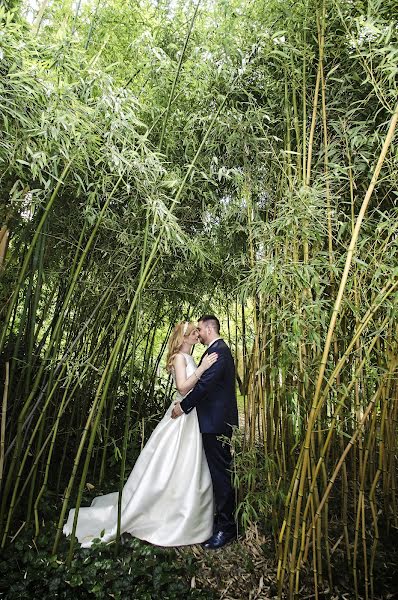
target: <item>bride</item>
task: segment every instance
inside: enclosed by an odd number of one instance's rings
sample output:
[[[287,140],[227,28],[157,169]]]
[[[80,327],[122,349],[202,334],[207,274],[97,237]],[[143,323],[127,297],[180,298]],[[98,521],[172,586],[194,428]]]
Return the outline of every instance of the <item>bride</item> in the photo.
[[[140,539],[162,546],[176,546],[200,543],[212,536],[213,518],[213,492],[210,474],[202,445],[202,439],[195,409],[178,419],[170,418],[174,402],[179,401],[191,391],[201,376],[217,359],[216,353],[206,356],[198,368],[190,353],[198,338],[197,328],[193,323],[183,322],[175,326],[168,343],[167,369],[172,375],[177,392],[175,400],[153,432],[138,458],[122,492],[121,523],[120,533],[127,532]],[[117,529],[118,491],[94,498],[90,507],[79,508],[76,535],[83,548],[90,547],[95,537],[106,543],[115,539]],[[71,509],[63,531],[66,536],[72,532],[75,509]]]

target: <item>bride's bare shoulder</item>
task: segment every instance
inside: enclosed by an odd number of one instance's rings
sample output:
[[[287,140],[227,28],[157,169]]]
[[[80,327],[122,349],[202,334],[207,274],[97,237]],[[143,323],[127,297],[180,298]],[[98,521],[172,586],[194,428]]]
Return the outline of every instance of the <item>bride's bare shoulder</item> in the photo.
[[[183,354],[182,353],[178,353],[174,356],[173,361],[173,366],[176,367],[183,365],[185,366],[185,358]]]

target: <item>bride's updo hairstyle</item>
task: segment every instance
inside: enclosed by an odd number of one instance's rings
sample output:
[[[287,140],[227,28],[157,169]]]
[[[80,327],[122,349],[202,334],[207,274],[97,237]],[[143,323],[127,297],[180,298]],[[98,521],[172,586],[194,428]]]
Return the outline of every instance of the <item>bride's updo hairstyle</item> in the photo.
[[[168,343],[168,349],[166,363],[166,368],[167,372],[171,372],[175,356],[178,354],[184,341],[184,338],[188,337],[193,330],[196,329],[196,325],[193,323],[184,321],[177,324],[174,328],[170,336]]]

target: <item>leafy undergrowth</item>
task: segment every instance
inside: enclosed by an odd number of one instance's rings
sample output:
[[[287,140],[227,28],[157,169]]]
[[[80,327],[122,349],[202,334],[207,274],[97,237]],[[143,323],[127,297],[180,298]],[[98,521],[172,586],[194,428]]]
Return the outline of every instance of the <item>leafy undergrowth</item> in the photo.
[[[176,548],[158,548],[123,534],[119,555],[115,556],[115,544],[99,544],[88,550],[77,547],[71,566],[67,567],[65,561],[68,544],[67,540],[63,539],[57,556],[51,557],[51,546],[54,529],[49,534],[43,533],[35,542],[28,531],[20,533],[14,542],[0,553],[0,598],[9,600],[24,599],[104,599],[113,598],[123,600],[274,600],[277,596],[276,566],[274,541],[270,534],[261,534],[256,526],[251,526],[237,541],[217,551],[204,550],[200,545]],[[375,568],[374,600],[398,600],[397,572],[398,550],[393,543],[390,548],[384,547]],[[335,546],[333,553],[333,586],[329,587],[326,580],[318,595],[319,600],[353,600],[355,596],[352,578],[352,571],[348,571],[341,543]],[[297,599],[302,600],[316,598],[310,565],[301,571],[301,586]],[[357,572],[361,579],[358,600],[365,598],[360,563]]]
[[[15,542],[0,553],[0,597],[9,600],[26,599],[55,600],[53,599],[81,600],[110,598],[136,600],[211,600],[217,597],[213,592],[205,589],[200,590],[190,587],[197,570],[195,557],[187,555],[185,561],[177,560],[175,549],[165,549],[151,546],[132,538],[126,539],[115,557],[115,545],[98,544],[90,550],[77,548],[70,568],[65,564],[66,542],[63,546],[63,552],[51,557],[49,541],[43,534],[34,542],[28,532],[19,535]]]

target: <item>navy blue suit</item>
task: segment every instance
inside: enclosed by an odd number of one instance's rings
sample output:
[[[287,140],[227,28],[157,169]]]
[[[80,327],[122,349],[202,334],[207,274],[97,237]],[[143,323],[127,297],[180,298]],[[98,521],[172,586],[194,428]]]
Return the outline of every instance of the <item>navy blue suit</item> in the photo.
[[[187,414],[196,406],[200,430],[202,434],[204,448],[212,479],[216,508],[214,531],[222,531],[230,533],[236,530],[234,518],[235,496],[231,481],[231,456],[230,445],[217,439],[219,435],[231,436],[233,426],[238,426],[238,415],[235,386],[235,370],[234,361],[230,350],[224,340],[220,339],[214,342],[203,355],[201,361],[207,353],[217,353],[218,359],[210,368],[206,370],[190,393],[181,402],[181,408]]]

